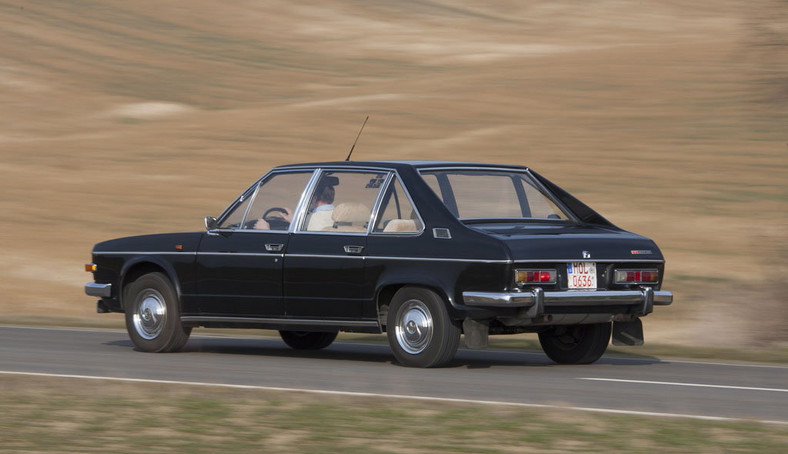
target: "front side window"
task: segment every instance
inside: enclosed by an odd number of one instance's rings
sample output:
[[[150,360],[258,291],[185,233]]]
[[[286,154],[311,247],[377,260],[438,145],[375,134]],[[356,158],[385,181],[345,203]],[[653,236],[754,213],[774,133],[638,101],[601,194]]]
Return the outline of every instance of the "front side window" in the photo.
[[[388,176],[388,173],[366,172],[324,171],[318,179],[310,196],[309,201],[302,225],[300,230],[312,232],[366,232],[374,205],[380,191]]]
[[[312,172],[275,173],[260,183],[259,187],[245,199],[239,202],[220,224],[219,228],[226,229],[288,231],[295,209]]]
[[[549,220],[567,220],[571,217],[555,203],[527,173],[487,170],[437,170],[422,172],[422,177],[455,216],[462,220],[506,219]]]
[[[275,174],[261,184],[246,216],[244,224],[244,229],[288,231],[297,205],[306,185],[312,174],[311,172],[300,172],[298,173],[289,173]]]

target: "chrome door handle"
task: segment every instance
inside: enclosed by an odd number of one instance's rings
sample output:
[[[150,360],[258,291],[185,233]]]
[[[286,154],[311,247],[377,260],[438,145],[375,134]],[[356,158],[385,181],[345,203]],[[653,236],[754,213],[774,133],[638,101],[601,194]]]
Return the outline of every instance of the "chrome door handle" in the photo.
[[[284,249],[284,244],[265,244],[265,247],[266,251],[271,252],[280,252]]]
[[[344,247],[344,251],[348,254],[359,254],[363,253],[364,247],[365,246],[349,245],[345,245]]]

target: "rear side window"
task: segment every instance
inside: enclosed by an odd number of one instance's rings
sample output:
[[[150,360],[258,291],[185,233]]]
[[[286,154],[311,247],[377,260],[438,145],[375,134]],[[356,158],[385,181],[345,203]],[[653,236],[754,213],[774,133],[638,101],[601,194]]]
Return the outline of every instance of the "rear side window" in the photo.
[[[368,229],[373,207],[384,184],[388,177],[388,173],[370,172],[335,171],[323,171],[320,176],[309,198],[309,204],[300,230],[312,232],[339,232],[366,233]]]
[[[379,233],[419,233],[423,228],[423,224],[418,214],[414,209],[409,197],[400,184],[398,179],[394,178],[392,181],[383,198],[375,226],[373,231]]]
[[[422,177],[455,216],[462,220],[485,219],[536,219],[567,220],[571,217],[557,205],[552,199],[527,173],[490,170],[459,170],[448,170],[422,171]]]

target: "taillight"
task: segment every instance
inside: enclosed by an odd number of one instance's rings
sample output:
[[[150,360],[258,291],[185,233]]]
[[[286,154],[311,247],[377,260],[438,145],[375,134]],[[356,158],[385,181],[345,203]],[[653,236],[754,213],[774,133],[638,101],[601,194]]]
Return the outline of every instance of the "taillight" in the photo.
[[[556,282],[557,273],[555,269],[534,270],[518,269],[515,272],[515,281],[517,285],[538,284],[555,284]]]
[[[659,271],[654,269],[630,270],[620,269],[615,271],[615,284],[632,284],[655,283],[659,281]]]

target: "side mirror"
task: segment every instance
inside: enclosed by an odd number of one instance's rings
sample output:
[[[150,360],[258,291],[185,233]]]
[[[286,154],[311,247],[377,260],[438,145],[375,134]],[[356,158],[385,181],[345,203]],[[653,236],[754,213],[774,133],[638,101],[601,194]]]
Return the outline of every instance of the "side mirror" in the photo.
[[[210,231],[211,230],[215,230],[217,227],[217,221],[215,217],[210,216],[206,216],[204,219],[205,226],[206,230]]]

